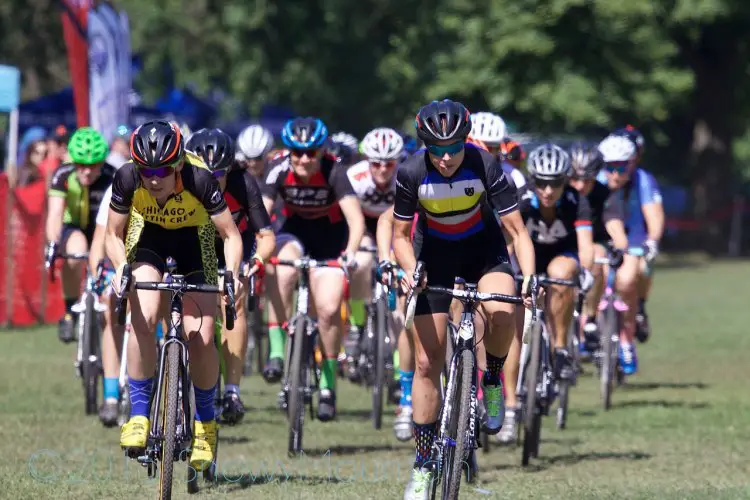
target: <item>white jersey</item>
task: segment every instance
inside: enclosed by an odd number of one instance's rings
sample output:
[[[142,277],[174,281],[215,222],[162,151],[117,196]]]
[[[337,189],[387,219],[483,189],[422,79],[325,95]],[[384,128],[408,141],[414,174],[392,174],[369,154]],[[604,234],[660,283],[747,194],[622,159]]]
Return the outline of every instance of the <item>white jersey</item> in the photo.
[[[110,185],[105,192],[100,203],[95,221],[96,225],[106,226],[107,224],[109,208],[110,203],[112,194],[112,185]]]
[[[376,187],[370,171],[369,161],[365,160],[355,164],[348,169],[347,175],[354,190],[360,202],[363,213],[366,218],[376,219],[394,204],[396,188],[396,178],[395,171],[392,178],[391,183],[387,191],[382,191]]]
[[[506,162],[502,162],[502,166],[503,172],[507,175],[505,176],[511,179],[519,193],[526,184],[526,180],[523,174],[518,169]]]

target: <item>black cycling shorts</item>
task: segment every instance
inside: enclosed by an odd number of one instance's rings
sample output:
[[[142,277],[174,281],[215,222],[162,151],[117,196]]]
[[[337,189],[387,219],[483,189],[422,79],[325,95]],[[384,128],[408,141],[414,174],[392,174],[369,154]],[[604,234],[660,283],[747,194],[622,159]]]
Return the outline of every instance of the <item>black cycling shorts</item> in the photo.
[[[302,246],[304,255],[317,260],[338,259],[345,249],[348,241],[348,227],[346,222],[331,223],[327,218],[309,220],[298,217],[290,217],[285,222],[277,236],[277,248],[281,247],[282,242],[290,241],[289,235],[293,236]]]
[[[186,282],[196,284],[217,284],[217,261],[215,245],[215,226],[211,223],[199,226],[173,229],[165,229],[160,226],[146,222],[141,218],[131,216],[126,239],[126,250],[129,263],[147,263],[155,267],[163,274],[166,270],[166,262],[168,257],[174,258],[177,264],[176,273],[185,276]]]
[[[68,223],[64,223],[59,244],[59,248],[64,252],[68,239],[73,232],[78,231],[83,233],[87,241],[89,248],[93,240],[93,235],[95,227],[95,224],[90,224],[88,228],[84,229],[74,224]]]
[[[461,277],[469,283],[477,283],[484,275],[495,272],[501,272],[514,276],[503,237],[482,231],[458,242],[425,236],[421,238],[417,236],[414,241],[414,249],[417,260],[424,262],[429,285],[453,288],[455,277]],[[423,315],[449,312],[451,300],[451,296],[432,294],[420,294],[417,300],[415,315]]]
[[[555,257],[560,256],[573,258],[576,262],[580,263],[577,249],[568,250],[555,247],[551,248],[540,248],[540,245],[535,245],[536,271],[538,274],[547,273],[548,266]]]

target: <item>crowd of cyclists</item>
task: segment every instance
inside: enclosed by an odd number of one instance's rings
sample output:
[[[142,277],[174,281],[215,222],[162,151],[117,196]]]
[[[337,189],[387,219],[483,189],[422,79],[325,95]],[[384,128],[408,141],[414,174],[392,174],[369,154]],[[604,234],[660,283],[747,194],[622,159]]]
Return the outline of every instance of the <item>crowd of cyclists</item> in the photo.
[[[130,133],[130,160],[118,165],[107,164],[108,143],[96,129],[79,128],[67,144],[71,162],[58,168],[51,181],[46,229],[48,261],[62,256],[62,278],[66,312],[58,327],[62,342],[75,341],[73,307],[82,290],[83,262],[64,257],[88,252],[90,273],[96,274],[103,260],[109,264],[108,280],[98,288],[107,306],[102,337],[103,399],[99,416],[104,426],[117,426],[121,354],[126,349],[130,415],[121,429],[120,446],[128,451],[145,448],[149,426],[149,407],[156,366],[155,336],[163,327],[165,301],[156,290],[119,290],[124,267],[131,264],[134,281],[161,281],[170,256],[189,283],[218,284],[222,268],[233,272],[237,304],[259,289],[266,313],[269,350],[262,376],[268,384],[279,384],[285,373],[287,334],[298,274],[294,268],[269,265],[272,258],[338,260],[342,268],[316,268],[310,275],[311,302],[319,333],[319,387],[316,416],[324,423],[336,419],[338,378],[357,379],[355,351],[366,324],[373,277],[388,279],[397,268],[403,270],[402,293],[429,285],[453,287],[458,276],[482,291],[522,296],[530,308],[529,290],[537,275],[576,280],[586,297],[581,319],[581,354],[591,353],[599,340],[596,317],[605,272],[595,258],[609,255],[617,268],[616,289],[628,308],[620,333],[619,361],[625,376],[638,372],[635,339],[645,343],[651,333],[645,308],[665,220],[656,180],[639,165],[646,141],[634,126],[615,130],[598,143],[576,142],[566,147],[546,142],[528,151],[509,137],[502,117],[489,112],[472,113],[461,103],[445,99],[424,105],[415,116],[414,135],[386,127],[373,129],[360,140],[344,132],[330,134],[323,120],[313,117],[291,118],[281,130],[281,144],[261,125],[250,125],[235,139],[219,129],[203,129],[190,134],[171,121],[149,121]],[[397,376],[390,389],[398,402],[393,427],[397,440],[415,442],[415,464],[404,499],[425,499],[436,472],[429,464],[441,405],[440,375],[444,367],[448,322],[455,319],[455,306],[446,296],[418,295],[413,327],[403,327],[403,296],[394,315],[394,368]],[[247,312],[240,306],[234,330],[223,332],[220,351],[214,345],[214,323],[219,310],[215,295],[186,294],[184,313],[195,398],[195,428],[190,465],[201,471],[213,461],[217,444],[216,384],[221,356],[226,367],[220,419],[233,425],[246,415],[239,391],[248,342]],[[505,445],[516,442],[516,392],[524,308],[500,302],[485,302],[477,318],[486,328],[479,349],[481,428]],[[550,285],[543,298],[554,345],[554,375],[559,379],[571,378],[574,369],[567,337],[573,316],[575,289]],[[123,347],[123,328],[114,321],[114,298],[129,294],[131,334]],[[413,275],[418,261],[424,263],[426,278],[417,284]],[[285,409],[287,395],[282,386],[277,403]],[[263,286],[250,291],[252,275]]]

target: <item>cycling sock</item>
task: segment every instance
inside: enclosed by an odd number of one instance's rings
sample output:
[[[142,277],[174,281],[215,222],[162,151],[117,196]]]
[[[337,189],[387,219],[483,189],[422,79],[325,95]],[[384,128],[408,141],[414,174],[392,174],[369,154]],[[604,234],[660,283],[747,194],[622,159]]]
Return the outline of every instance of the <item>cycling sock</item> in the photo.
[[[139,416],[149,417],[149,406],[153,382],[153,377],[142,380],[138,380],[128,376],[129,389],[130,391],[130,403],[131,407],[130,412],[130,417]]]
[[[400,402],[400,406],[412,406],[412,385],[414,373],[413,371],[407,372],[403,371],[399,371],[400,377],[401,397]]]
[[[645,310],[645,304],[646,300],[644,299],[639,299],[638,306],[638,313],[640,314],[644,314]]]
[[[350,315],[350,321],[353,326],[360,328],[364,326],[366,322],[367,316],[364,299],[350,299],[349,301],[351,314]]]
[[[240,394],[239,385],[240,384],[226,384],[225,387],[225,394],[232,393],[239,395]]]
[[[195,396],[195,416],[196,420],[204,422],[215,420],[214,403],[217,386],[215,385],[208,389],[201,389],[196,386],[193,387]]]
[[[335,390],[336,382],[336,376],[338,365],[338,360],[335,356],[334,358],[327,358],[323,360],[321,370],[321,375],[319,387],[322,390],[326,389]]]
[[[269,359],[284,359],[285,353],[286,330],[276,323],[269,323]]]
[[[435,440],[437,428],[437,421],[425,424],[419,424],[413,421],[413,432],[416,444],[416,457],[414,467],[417,468],[424,466],[430,462],[432,457],[432,447]]]
[[[72,308],[75,304],[77,302],[77,298],[65,298],[64,300],[66,313],[71,313]]]
[[[501,374],[507,355],[499,358],[488,352],[486,354],[487,368],[484,375],[484,381],[485,385],[489,385],[496,386],[501,384],[500,374]]]
[[[156,332],[156,338],[157,340],[161,340],[164,336],[163,323],[162,321],[158,321],[156,325],[155,334]]]
[[[398,380],[399,378],[400,368],[400,364],[399,351],[395,350],[393,354],[393,366],[394,380]]]
[[[105,401],[114,399],[115,400],[119,399],[119,378],[106,378],[106,376],[103,380],[103,397]]]

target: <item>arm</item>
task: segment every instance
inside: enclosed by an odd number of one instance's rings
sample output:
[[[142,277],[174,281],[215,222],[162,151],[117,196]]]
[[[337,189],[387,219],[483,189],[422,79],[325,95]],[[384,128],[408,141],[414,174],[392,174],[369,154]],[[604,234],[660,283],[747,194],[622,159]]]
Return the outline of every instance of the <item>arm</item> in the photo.
[[[268,228],[259,231],[255,234],[256,244],[256,248],[255,255],[265,263],[269,260],[275,250],[276,242],[275,235],[272,229]]]
[[[605,228],[607,232],[612,239],[615,249],[626,250],[628,245],[628,240],[623,221],[619,219],[613,219],[605,222]]]
[[[243,249],[241,236],[228,208],[226,208],[222,211],[210,217],[224,243],[224,255],[226,264],[226,268],[232,271],[236,280],[239,276],[239,270],[242,257],[242,249]]]
[[[576,229],[576,232],[579,258],[581,267],[590,270],[593,265],[594,254],[593,237],[593,232],[590,226],[586,227],[580,227]]]
[[[348,240],[345,253],[353,255],[358,250],[360,243],[365,231],[364,217],[362,213],[359,201],[356,196],[349,195],[341,198],[338,202],[348,226]]]
[[[96,276],[97,268],[99,264],[105,257],[105,244],[106,226],[96,224],[93,236],[91,246],[89,250],[89,266],[92,276]]]
[[[46,222],[46,237],[48,242],[53,243],[59,242],[62,233],[64,212],[66,205],[66,198],[55,195],[51,195],[48,199],[48,212]]]
[[[501,222],[506,234],[511,238],[514,251],[522,272],[524,276],[530,276],[536,274],[535,265],[535,253],[533,243],[522,218],[520,211],[514,210],[501,216]]]
[[[406,272],[408,276],[412,276],[416,267],[416,258],[410,236],[412,220],[402,220],[395,218],[393,225],[393,247],[396,260],[400,267]]]
[[[391,248],[393,240],[394,221],[393,220],[393,208],[392,206],[382,214],[378,219],[376,234],[376,243],[380,262],[390,260]]]
[[[110,208],[109,215],[108,215],[104,245],[106,254],[109,257],[118,273],[118,279],[116,286],[120,284],[119,280],[122,268],[127,261],[125,248],[124,235],[128,220],[129,214],[122,214]]]
[[[663,206],[661,203],[653,202],[641,206],[646,223],[648,232],[648,239],[658,242],[660,241],[663,235],[665,224],[665,216]]]

